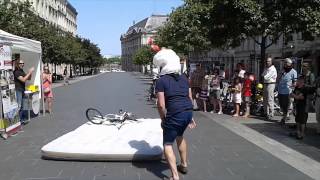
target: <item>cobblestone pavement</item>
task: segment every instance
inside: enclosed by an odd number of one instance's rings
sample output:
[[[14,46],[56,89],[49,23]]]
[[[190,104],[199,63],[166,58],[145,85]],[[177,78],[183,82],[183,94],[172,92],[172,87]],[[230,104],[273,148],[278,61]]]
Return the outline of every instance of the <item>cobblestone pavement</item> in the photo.
[[[23,131],[8,139],[0,141],[0,155],[3,159],[0,163],[0,180],[127,180],[140,179],[144,180],[161,179],[170,175],[167,165],[165,161],[139,162],[94,162],[62,161],[42,160],[40,148],[47,143],[60,136],[78,127],[86,122],[84,111],[89,107],[101,108],[103,112],[115,112],[120,108],[135,112],[138,117],[153,118],[158,118],[154,103],[146,101],[146,90],[150,82],[149,78],[137,73],[105,73],[76,83],[66,86],[58,86],[54,90],[54,113],[50,115],[35,117],[28,125],[24,126]],[[320,179],[316,171],[319,166],[316,158],[309,155],[297,152],[295,146],[288,146],[279,139],[272,137],[289,130],[285,128],[281,129],[273,123],[266,123],[260,120],[252,119],[245,120],[241,119],[232,119],[230,116],[196,112],[194,116],[198,123],[198,127],[194,130],[188,130],[185,135],[189,143],[189,174],[180,177],[183,179],[190,180],[239,180],[244,179],[249,180],[266,179],[297,180]],[[310,167],[302,168],[299,164],[299,160],[303,161],[302,165],[309,164]],[[282,141],[286,138],[294,143],[300,143],[283,135]],[[272,144],[272,148],[267,148],[266,143]],[[310,151],[316,154],[317,147]],[[278,146],[280,154],[274,152]],[[291,159],[287,159],[290,155],[295,155]],[[308,143],[300,146],[309,147]]]

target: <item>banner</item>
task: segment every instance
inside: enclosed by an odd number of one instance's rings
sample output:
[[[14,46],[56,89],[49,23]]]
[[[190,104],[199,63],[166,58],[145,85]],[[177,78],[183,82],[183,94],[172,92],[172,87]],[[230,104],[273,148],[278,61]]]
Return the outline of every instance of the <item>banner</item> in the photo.
[[[11,48],[8,46],[0,46],[0,84],[1,104],[2,108],[1,108],[0,129],[5,129],[5,132],[9,134],[13,134],[20,126],[19,114],[19,110],[17,101],[16,96],[14,79],[12,63],[11,56]]]
[[[2,45],[0,45],[0,68],[1,70],[5,70],[12,69],[12,57],[11,50],[10,46]]]

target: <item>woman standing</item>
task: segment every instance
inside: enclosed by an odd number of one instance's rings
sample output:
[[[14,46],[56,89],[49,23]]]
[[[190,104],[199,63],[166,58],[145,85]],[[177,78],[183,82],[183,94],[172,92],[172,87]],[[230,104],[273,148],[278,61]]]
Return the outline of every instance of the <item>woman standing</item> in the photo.
[[[156,66],[161,67],[160,77],[157,81],[156,86],[156,90],[158,102],[158,110],[161,120],[161,124],[163,131],[163,139],[164,153],[172,174],[171,180],[178,180],[179,176],[178,171],[184,174],[187,174],[187,143],[183,136],[183,134],[188,125],[190,128],[194,128],[196,124],[192,117],[192,109],[193,111],[191,89],[189,86],[188,79],[185,74],[180,75],[180,65],[179,58],[174,51],[167,49],[163,49],[154,56],[153,62]],[[181,161],[180,165],[176,166],[176,157],[173,150],[173,142],[176,141],[180,156]]]
[[[222,104],[220,99],[221,95],[221,89],[220,85],[221,83],[221,79],[219,77],[219,71],[218,69],[214,69],[213,74],[212,81],[211,79],[210,86],[210,92],[209,96],[212,104],[213,104],[213,108],[212,113],[216,112],[216,108],[218,104],[219,108],[218,114],[223,114],[222,111]]]
[[[235,115],[234,113],[233,117],[237,117],[240,116],[240,107],[242,100],[241,91],[242,93],[242,86],[240,80],[239,76],[238,78],[237,76],[234,80],[234,85],[233,94],[233,98],[232,98],[234,103]]]
[[[209,96],[208,91],[208,75],[206,75],[202,80],[201,87],[201,91],[199,97],[199,99],[203,100],[202,101],[203,112],[207,112],[207,101],[209,97],[208,94]]]
[[[44,66],[42,77],[43,86],[42,84],[44,94],[44,98],[47,103],[47,109],[46,111],[51,114],[52,112],[52,103],[53,99],[52,86],[52,75],[49,70],[49,68],[48,66]]]

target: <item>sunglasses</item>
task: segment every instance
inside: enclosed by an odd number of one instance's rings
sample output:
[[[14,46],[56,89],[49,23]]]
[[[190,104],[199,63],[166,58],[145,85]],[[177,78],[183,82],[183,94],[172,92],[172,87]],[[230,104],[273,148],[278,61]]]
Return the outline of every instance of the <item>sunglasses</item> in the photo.
[[[21,64],[25,64],[23,63],[18,63]]]

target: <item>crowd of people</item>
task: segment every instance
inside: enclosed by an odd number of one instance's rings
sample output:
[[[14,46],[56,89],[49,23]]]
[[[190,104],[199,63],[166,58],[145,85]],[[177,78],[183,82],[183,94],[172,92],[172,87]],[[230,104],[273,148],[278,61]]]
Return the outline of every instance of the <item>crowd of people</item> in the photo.
[[[245,118],[250,116],[253,102],[257,99],[262,99],[263,109],[263,116],[269,121],[273,119],[275,114],[275,92],[277,91],[277,97],[282,113],[280,124],[283,125],[289,120],[289,113],[295,112],[296,131],[289,134],[298,139],[303,139],[305,135],[305,129],[309,110],[313,104],[313,100],[315,100],[316,117],[318,122],[317,132],[320,136],[320,78],[316,79],[310,68],[308,63],[302,63],[302,72],[299,76],[293,65],[293,61],[289,58],[285,58],[283,68],[279,74],[272,62],[272,58],[267,58],[265,64],[265,68],[261,75],[258,76],[250,72],[246,72],[244,64],[238,63],[232,79],[232,83],[227,83],[223,73],[218,69],[213,69],[207,72],[198,64],[193,72],[188,73],[184,64],[176,54],[175,52],[169,49],[164,48],[154,56],[153,61],[154,65],[160,68],[159,78],[155,82],[155,92],[157,96],[157,105],[163,131],[163,137],[164,153],[172,174],[171,180],[175,180],[179,179],[179,172],[185,174],[188,172],[187,165],[187,143],[183,135],[187,127],[196,128],[196,122],[193,118],[193,110],[197,109],[206,112],[221,114],[226,113],[225,108],[226,104],[224,98],[228,95],[233,106],[229,113],[236,117],[241,116]],[[179,150],[180,160],[180,164],[176,166],[176,157],[172,147],[175,141]],[[262,96],[258,97],[258,88]]]
[[[311,71],[310,64],[306,62],[302,62],[302,71],[299,75],[294,68],[292,59],[286,58],[283,62],[283,69],[278,72],[272,61],[272,57],[266,58],[265,68],[261,75],[256,75],[250,72],[246,72],[244,64],[238,63],[232,78],[231,83],[226,83],[227,81],[219,69],[215,69],[207,71],[198,64],[196,65],[196,69],[190,73],[190,84],[192,91],[193,106],[194,110],[200,110],[213,113],[221,114],[225,113],[233,115],[235,117],[241,116],[246,118],[250,116],[252,107],[257,111],[256,107],[252,106],[256,100],[259,88],[261,89],[262,106],[262,116],[268,121],[273,120],[275,115],[275,105],[279,104],[282,117],[279,123],[283,126],[290,118],[290,114],[294,114],[297,128],[297,132],[291,135],[299,139],[303,139],[305,126],[308,118],[308,111],[313,108],[316,112],[316,118],[318,123],[317,132],[320,136],[320,78],[315,78],[315,76]],[[231,109],[226,108],[228,101],[224,101],[228,96],[233,104]]]

